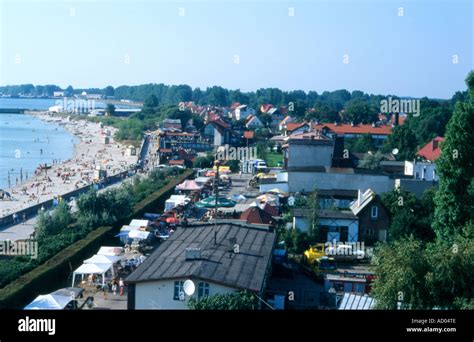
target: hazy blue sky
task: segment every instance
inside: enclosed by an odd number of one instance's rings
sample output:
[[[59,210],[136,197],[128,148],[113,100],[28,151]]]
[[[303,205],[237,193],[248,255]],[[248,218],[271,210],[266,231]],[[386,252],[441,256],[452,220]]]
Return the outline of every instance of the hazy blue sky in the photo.
[[[0,0],[0,84],[57,84],[63,87],[98,87],[140,84],[145,83],[185,84],[202,87],[217,85],[246,91],[264,87],[277,87],[287,90],[297,89],[322,91],[345,88],[351,90],[357,89],[372,93],[449,98],[456,91],[465,89],[464,80],[469,70],[474,69],[473,38],[473,0],[396,1],[388,0],[360,1],[248,1],[131,1],[36,1]],[[403,7],[403,16],[398,15],[399,7]],[[290,8],[294,8],[294,16],[289,16]],[[348,55],[348,64],[344,64],[344,55]],[[179,15],[180,8],[184,8],[184,16]],[[453,63],[454,55],[458,56],[458,63]]]

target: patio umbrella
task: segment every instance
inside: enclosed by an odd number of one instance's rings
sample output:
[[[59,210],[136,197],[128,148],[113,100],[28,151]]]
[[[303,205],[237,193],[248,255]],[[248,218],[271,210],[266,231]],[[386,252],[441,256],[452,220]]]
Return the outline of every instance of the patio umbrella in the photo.
[[[287,196],[289,194],[284,192],[280,189],[276,188],[270,190],[269,189],[268,193],[271,193],[283,196]]]
[[[201,208],[214,208],[216,205],[215,197],[214,196],[210,196],[210,197],[204,199],[196,203],[196,207]],[[220,207],[225,207],[229,208],[230,207],[234,207],[236,204],[236,202],[223,197],[219,197],[217,201],[217,206]]]
[[[168,217],[170,218],[166,218],[166,222],[168,223],[172,223],[174,224],[179,223],[179,219],[174,217]]]
[[[274,202],[278,201],[278,198],[274,195],[269,194],[266,194],[259,196],[256,198],[262,202]]]

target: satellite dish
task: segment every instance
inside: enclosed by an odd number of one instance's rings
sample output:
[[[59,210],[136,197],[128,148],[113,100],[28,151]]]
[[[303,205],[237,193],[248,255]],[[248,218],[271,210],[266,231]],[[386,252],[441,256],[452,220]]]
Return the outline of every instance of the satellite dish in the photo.
[[[184,293],[185,291],[186,295],[191,296],[194,294],[195,290],[195,285],[192,280],[189,280],[189,279],[185,281],[183,285]]]
[[[396,148],[392,150],[392,154],[395,155],[397,155],[399,151],[397,148]]]

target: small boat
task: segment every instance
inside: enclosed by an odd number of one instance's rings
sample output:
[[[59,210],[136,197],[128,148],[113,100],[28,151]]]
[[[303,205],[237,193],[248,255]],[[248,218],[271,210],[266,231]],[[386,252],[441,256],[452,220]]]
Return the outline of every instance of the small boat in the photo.
[[[44,164],[40,164],[38,168],[42,170],[44,170],[51,169],[52,167],[52,165],[47,165],[46,163]]]

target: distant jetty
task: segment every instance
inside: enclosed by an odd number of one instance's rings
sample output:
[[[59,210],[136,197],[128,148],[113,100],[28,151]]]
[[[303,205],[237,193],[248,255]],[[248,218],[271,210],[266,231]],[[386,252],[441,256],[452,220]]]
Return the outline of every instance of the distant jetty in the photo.
[[[13,108],[0,108],[0,114],[6,113],[11,114],[24,114],[27,109]]]

